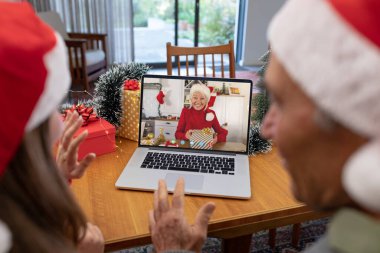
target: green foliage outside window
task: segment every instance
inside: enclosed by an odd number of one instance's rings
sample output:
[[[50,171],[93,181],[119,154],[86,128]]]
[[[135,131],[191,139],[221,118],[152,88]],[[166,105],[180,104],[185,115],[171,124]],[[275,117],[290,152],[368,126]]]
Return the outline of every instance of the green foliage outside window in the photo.
[[[226,44],[230,40],[234,39],[235,22],[236,10],[236,0],[200,0],[200,28],[199,41],[206,45],[211,45]]]
[[[236,0],[200,0],[200,9],[199,38],[199,42],[206,45],[211,45],[224,44],[234,38],[236,7]],[[174,24],[174,0],[133,0],[134,24],[135,27],[147,27],[149,18],[158,18],[170,24]],[[184,31],[180,31],[179,38],[185,38],[193,40],[194,36],[195,6],[195,0],[179,0],[179,22],[185,22],[190,28]]]
[[[174,19],[174,0],[133,0],[133,11],[134,15],[133,20],[135,27],[147,27],[148,23],[148,18],[159,18],[165,21],[169,21],[169,23],[173,23]]]

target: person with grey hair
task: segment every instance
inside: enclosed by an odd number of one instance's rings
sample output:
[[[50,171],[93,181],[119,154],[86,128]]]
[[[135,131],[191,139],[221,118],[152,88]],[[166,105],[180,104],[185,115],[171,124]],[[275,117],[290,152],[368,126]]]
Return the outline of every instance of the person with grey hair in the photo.
[[[273,140],[277,147],[285,168],[290,174],[292,181],[292,191],[295,197],[315,210],[336,212],[332,218],[326,234],[314,245],[304,251],[309,253],[324,252],[338,252],[342,253],[361,252],[380,252],[380,89],[380,28],[379,24],[380,8],[380,1],[374,0],[289,0],[272,20],[268,33],[272,53],[265,77],[266,85],[271,97],[271,105],[262,125],[262,136]],[[207,229],[205,225],[210,218],[214,206],[210,203],[201,209],[203,221],[194,234],[181,234],[189,227],[175,226],[173,224],[187,224],[183,214],[177,211],[183,209],[183,203],[178,204],[177,198],[170,207],[165,190],[166,186],[162,181],[159,186],[155,207],[150,216],[152,239],[159,252],[200,252],[200,245],[204,242]],[[181,195],[182,191],[178,190],[174,195]]]
[[[215,134],[212,145],[218,142],[226,142],[226,139],[228,132],[227,130],[221,127],[219,122],[214,111],[208,108],[208,104],[211,96],[210,89],[206,85],[199,83],[195,83],[191,86],[190,93],[190,101],[191,103],[190,108],[183,108],[180,117],[177,127],[175,135],[176,139],[185,140],[189,140],[191,135],[194,130],[200,130],[206,128],[211,128],[214,130]]]

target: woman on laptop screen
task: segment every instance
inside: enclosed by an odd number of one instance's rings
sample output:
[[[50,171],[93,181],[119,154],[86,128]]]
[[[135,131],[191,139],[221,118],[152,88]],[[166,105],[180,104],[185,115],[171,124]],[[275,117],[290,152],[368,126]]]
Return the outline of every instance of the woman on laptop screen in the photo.
[[[194,148],[211,149],[214,144],[218,142],[226,142],[228,131],[220,126],[219,122],[214,111],[208,108],[211,94],[210,95],[210,90],[206,85],[199,83],[192,84],[190,91],[190,102],[191,104],[189,108],[183,108],[180,117],[175,135],[176,139],[190,141],[190,146]]]

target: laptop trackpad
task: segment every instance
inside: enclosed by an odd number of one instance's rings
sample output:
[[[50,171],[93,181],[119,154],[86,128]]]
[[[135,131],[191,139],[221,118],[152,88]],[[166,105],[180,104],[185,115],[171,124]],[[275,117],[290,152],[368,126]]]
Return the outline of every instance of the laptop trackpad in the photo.
[[[183,177],[185,181],[185,191],[188,191],[192,189],[199,190],[201,190],[203,188],[204,176],[200,175],[194,175],[175,173],[168,173],[165,178],[168,188],[175,188],[176,182],[179,177]]]

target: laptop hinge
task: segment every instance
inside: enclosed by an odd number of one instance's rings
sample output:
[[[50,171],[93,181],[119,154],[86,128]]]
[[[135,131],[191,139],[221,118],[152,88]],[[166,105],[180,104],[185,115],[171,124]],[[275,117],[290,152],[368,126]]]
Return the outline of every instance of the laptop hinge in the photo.
[[[191,150],[185,150],[177,149],[173,150],[173,148],[167,148],[161,147],[159,148],[149,147],[149,150],[164,151],[174,152],[189,153],[196,153],[209,154],[226,155],[232,156],[236,156],[236,154],[229,152],[218,151],[212,150],[214,151],[204,150],[195,150],[197,149]]]

